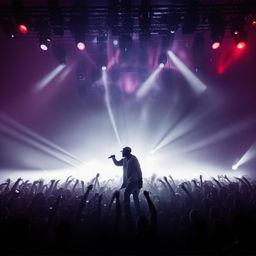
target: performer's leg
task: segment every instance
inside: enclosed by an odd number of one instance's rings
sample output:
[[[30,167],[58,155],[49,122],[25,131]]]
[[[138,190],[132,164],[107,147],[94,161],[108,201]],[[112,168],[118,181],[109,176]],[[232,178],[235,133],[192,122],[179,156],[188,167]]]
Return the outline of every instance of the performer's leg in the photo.
[[[124,203],[125,213],[126,215],[130,215],[131,214],[130,205],[130,196],[132,192],[132,188],[133,187],[129,186],[125,189],[124,194]]]
[[[140,207],[139,196],[138,198],[140,190],[141,189],[136,189],[133,191],[133,195],[134,203],[135,207],[137,216],[140,216],[141,215],[141,211]]]

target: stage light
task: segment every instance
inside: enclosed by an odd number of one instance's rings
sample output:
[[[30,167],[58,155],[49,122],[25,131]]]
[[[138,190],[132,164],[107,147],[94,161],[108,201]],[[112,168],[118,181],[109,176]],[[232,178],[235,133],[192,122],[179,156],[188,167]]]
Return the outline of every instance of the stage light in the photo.
[[[8,1],[11,2],[13,13],[14,16],[16,29],[22,34],[27,34],[29,30],[28,23],[29,21],[25,18],[25,14],[23,4],[23,0],[17,0],[13,1]]]
[[[221,13],[221,12],[216,10],[216,11],[210,14],[208,18],[209,20],[210,28],[211,32],[210,37],[211,35],[211,46],[213,50],[214,50],[218,49],[221,45],[221,42],[224,36],[225,32],[226,23],[225,19]]]
[[[41,50],[46,51],[48,50],[50,46],[50,42],[48,37],[44,37],[43,35],[40,35],[39,39],[40,45]]]
[[[71,31],[74,37],[75,41],[76,47],[81,51],[85,50],[86,44],[85,46],[86,39],[87,23],[88,17],[86,14],[86,10],[85,12],[81,10],[80,10],[77,16],[73,16],[70,21],[71,27]]]
[[[104,71],[106,70],[106,66],[104,65],[100,68]]]
[[[118,40],[116,39],[114,40],[113,41],[113,45],[116,46],[119,44]]]
[[[221,42],[213,42],[212,45],[212,49],[213,49],[215,50],[219,48],[221,44],[219,43]]]
[[[36,22],[35,26],[37,31],[38,31],[38,38],[40,43],[40,47],[43,51],[47,51],[49,49],[51,40],[51,30],[49,26],[48,22],[42,19],[38,19]]]
[[[254,20],[250,23],[254,26],[256,26],[256,20]]]
[[[21,24],[19,25],[18,26],[18,30],[21,32],[19,33],[26,34],[28,33],[28,27],[26,25],[22,24]]]
[[[234,39],[235,39],[236,46],[238,50],[242,50],[246,47],[247,43],[247,41],[248,35],[246,31],[242,30],[241,30],[238,35],[236,35]]]
[[[243,50],[246,46],[246,42],[240,41],[242,42],[238,42],[236,46],[238,48],[236,49]]]
[[[41,45],[40,43],[40,47],[43,51],[47,51],[48,50],[48,46],[46,44],[42,43]]]
[[[84,50],[85,48],[85,44],[82,42],[78,42],[77,44],[77,48],[80,50]]]
[[[237,170],[239,166],[236,164],[232,166],[233,171],[234,170]]]
[[[166,65],[164,63],[160,63],[159,66],[160,67],[162,68]]]

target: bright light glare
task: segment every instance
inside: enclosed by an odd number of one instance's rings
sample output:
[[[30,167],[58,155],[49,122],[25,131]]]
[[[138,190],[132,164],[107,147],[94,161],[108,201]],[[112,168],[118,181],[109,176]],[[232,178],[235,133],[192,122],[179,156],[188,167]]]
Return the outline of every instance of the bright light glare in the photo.
[[[114,40],[113,41],[113,45],[116,46],[119,44],[118,40],[116,39]]]
[[[192,71],[171,51],[168,51],[168,55],[175,65],[177,67],[184,77],[190,84],[196,93],[202,93],[207,88],[205,84],[198,78],[194,75]]]
[[[45,88],[64,68],[65,66],[65,64],[60,64],[45,77],[40,81],[37,84],[35,88],[39,91]]]
[[[141,86],[137,92],[136,95],[139,99],[140,98],[146,95],[154,85],[155,80],[157,76],[162,69],[162,67],[160,67],[160,64],[158,67],[148,78]]]
[[[93,159],[77,168],[72,168],[44,170],[39,170],[24,172],[20,171],[9,170],[1,173],[0,181],[4,182],[4,179],[10,178],[13,180],[21,177],[24,179],[35,180],[42,179],[49,181],[52,179],[60,179],[63,183],[67,177],[71,175],[76,179],[81,179],[88,182],[99,173],[100,177],[99,178],[100,182],[111,180],[108,184],[110,186],[120,187],[122,180],[122,167],[115,166],[110,159],[103,160]],[[160,178],[167,177],[170,175],[176,180],[190,180],[198,177],[202,173],[204,179],[210,179],[219,175],[226,175],[230,177],[244,175],[245,173],[240,170],[236,172],[236,175],[230,170],[224,171],[217,171],[220,169],[207,166],[203,166],[192,164],[189,162],[183,161],[182,165],[175,165],[171,164],[171,168],[165,161],[164,165],[157,157],[151,155],[151,156],[143,158],[136,154],[140,163],[144,180],[143,187],[147,186],[147,180],[149,181],[153,174]],[[118,155],[116,159],[122,159]]]
[[[49,49],[48,48],[46,44],[40,44],[40,48],[45,51]]]
[[[212,49],[214,49],[214,50],[219,48],[220,46],[220,42],[214,42],[212,45]]]
[[[239,166],[236,164],[232,166],[233,171],[234,170],[237,170]]]
[[[104,72],[106,70],[106,66],[102,66],[101,70],[102,69]]]
[[[23,34],[27,34],[28,33],[28,29],[26,25],[22,24],[21,23],[18,27],[19,31]]]
[[[162,69],[165,65],[164,63],[160,63],[159,65]]]
[[[246,43],[244,42],[239,42],[237,45],[237,49],[241,50],[245,48],[246,47]]]
[[[251,160],[255,157],[256,157],[256,143],[254,143],[244,154],[236,164],[237,165],[233,165],[238,168],[240,166],[246,163]],[[233,170],[233,167],[232,168]]]
[[[85,48],[85,44],[82,42],[78,42],[77,44],[77,48],[80,50],[84,50]]]

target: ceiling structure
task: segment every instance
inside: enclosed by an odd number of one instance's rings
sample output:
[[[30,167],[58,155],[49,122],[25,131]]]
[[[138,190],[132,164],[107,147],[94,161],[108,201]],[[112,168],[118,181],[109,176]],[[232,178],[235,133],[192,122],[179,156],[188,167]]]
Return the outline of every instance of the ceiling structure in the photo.
[[[42,19],[46,20],[49,19],[48,23],[52,30],[58,24],[54,24],[54,15],[60,15],[59,20],[64,30],[72,30],[72,19],[77,16],[82,15],[86,15],[86,32],[88,35],[101,33],[105,31],[111,30],[117,33],[128,32],[127,19],[132,23],[132,31],[140,33],[144,31],[140,24],[140,19],[147,19],[148,24],[145,25],[144,30],[148,30],[152,33],[167,33],[171,26],[177,25],[190,26],[196,21],[196,30],[201,30],[210,29],[211,26],[209,16],[218,15],[224,15],[227,25],[231,25],[232,17],[243,16],[244,22],[248,22],[255,17],[256,9],[256,5],[255,1],[169,1],[120,1],[116,0],[108,1],[32,1],[24,1],[16,0],[14,1],[1,1],[0,16],[1,20],[16,18],[18,9],[22,9],[22,15],[33,25],[35,30],[37,20]]]

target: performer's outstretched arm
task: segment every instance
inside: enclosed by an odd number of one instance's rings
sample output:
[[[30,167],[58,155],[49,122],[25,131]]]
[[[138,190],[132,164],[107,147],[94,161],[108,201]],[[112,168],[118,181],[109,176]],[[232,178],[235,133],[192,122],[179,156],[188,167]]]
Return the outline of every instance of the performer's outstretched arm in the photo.
[[[123,166],[123,159],[119,160],[120,161],[116,160],[115,155],[112,155],[108,158],[112,158],[113,162],[116,166]]]

